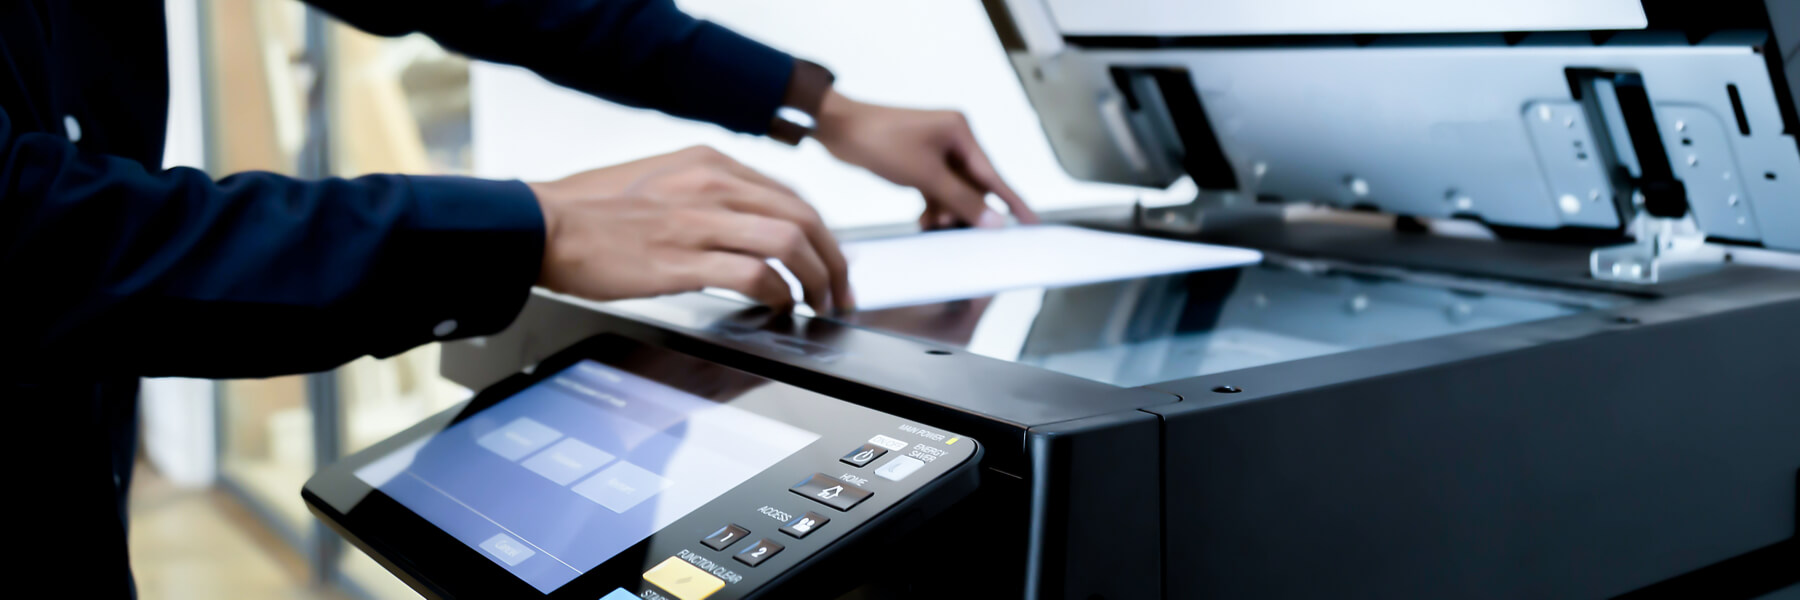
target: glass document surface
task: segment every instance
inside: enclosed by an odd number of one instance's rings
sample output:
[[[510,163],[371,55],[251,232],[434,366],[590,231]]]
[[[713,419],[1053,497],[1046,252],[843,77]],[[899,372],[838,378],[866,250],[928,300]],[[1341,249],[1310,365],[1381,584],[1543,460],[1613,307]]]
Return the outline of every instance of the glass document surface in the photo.
[[[460,422],[358,469],[355,476],[547,594],[815,441],[820,435],[761,415],[689,393],[605,364],[586,359]]]
[[[839,319],[851,324],[965,348],[971,352],[1127,387],[1136,386],[1569,315],[1622,302],[1618,297],[1446,281],[1425,281],[1273,260],[1252,266],[1066,287],[1021,290],[969,299],[855,313]]]

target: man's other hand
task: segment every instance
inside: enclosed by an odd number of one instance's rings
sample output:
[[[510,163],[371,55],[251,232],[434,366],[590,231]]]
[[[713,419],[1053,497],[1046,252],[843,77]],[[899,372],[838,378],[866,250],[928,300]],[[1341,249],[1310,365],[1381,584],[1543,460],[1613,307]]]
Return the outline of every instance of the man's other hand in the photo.
[[[961,225],[996,227],[1004,224],[1004,218],[986,206],[986,194],[993,193],[1006,203],[1013,215],[1022,223],[1035,223],[1039,219],[1018,195],[1001,178],[974,137],[963,115],[953,111],[929,111],[895,108],[857,102],[830,90],[821,104],[815,136],[838,159],[863,167],[894,183],[919,189],[926,199],[926,208],[920,219],[921,228],[930,229]]]
[[[546,248],[538,284],[553,290],[598,300],[656,296],[714,287],[735,290],[779,310],[790,310],[794,302],[787,284],[765,259],[778,258],[801,284],[805,302],[819,312],[853,308],[845,258],[817,212],[790,189],[709,148],[692,149],[574,175],[552,182],[528,184],[537,196],[546,220]]]

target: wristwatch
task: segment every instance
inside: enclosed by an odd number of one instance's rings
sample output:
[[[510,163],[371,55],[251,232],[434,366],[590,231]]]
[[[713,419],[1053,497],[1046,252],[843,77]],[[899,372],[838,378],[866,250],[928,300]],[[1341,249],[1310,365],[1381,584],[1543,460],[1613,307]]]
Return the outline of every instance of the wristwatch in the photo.
[[[772,118],[768,134],[773,139],[796,146],[815,130],[821,105],[835,78],[833,74],[821,65],[801,59],[796,60],[782,104]]]

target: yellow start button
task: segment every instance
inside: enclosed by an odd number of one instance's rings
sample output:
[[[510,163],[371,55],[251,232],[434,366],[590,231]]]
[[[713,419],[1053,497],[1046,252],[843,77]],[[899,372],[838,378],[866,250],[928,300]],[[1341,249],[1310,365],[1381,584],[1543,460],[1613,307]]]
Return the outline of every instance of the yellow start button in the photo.
[[[671,556],[644,574],[644,579],[682,600],[703,600],[719,590],[725,585],[724,581],[677,557]]]

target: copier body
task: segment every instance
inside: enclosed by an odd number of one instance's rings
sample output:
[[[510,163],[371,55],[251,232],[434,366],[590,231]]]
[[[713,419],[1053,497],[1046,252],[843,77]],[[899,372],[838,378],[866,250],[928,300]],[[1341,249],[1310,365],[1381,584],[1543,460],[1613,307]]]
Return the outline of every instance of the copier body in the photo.
[[[1710,597],[1750,597],[1792,584],[1800,557],[1800,353],[1800,146],[1794,105],[1800,7],[1783,0],[1708,3],[1711,12],[1674,2],[1473,2],[1459,11],[1407,0],[1338,3],[988,0],[989,13],[1064,168],[1081,178],[1156,186],[1191,177],[1199,196],[1188,206],[1059,212],[1048,218],[1095,228],[1255,247],[1271,258],[1255,268],[1043,290],[834,318],[787,317],[703,293],[600,305],[540,291],[508,331],[446,348],[443,373],[466,386],[481,388],[596,332],[618,332],[980,439],[987,449],[980,492],[885,552],[886,562],[835,569],[849,597],[1031,597],[1038,598],[1583,597],[1704,592]]]

